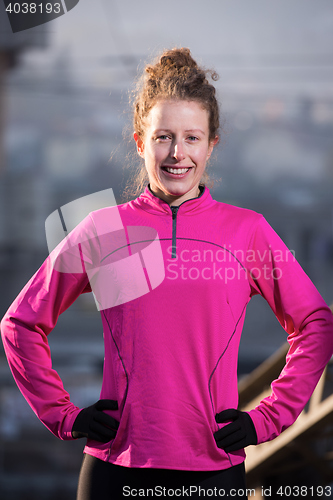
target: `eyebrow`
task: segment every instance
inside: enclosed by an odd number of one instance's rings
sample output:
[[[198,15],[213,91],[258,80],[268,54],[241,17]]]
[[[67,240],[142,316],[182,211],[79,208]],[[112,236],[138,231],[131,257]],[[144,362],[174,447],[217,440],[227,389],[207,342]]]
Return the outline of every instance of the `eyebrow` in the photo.
[[[201,134],[205,135],[205,132],[201,129],[197,128],[199,129],[188,129],[184,131],[187,133],[192,132],[190,133],[198,132],[203,133]],[[166,129],[162,128],[154,131],[154,133],[158,133],[165,132],[171,133],[173,132],[169,129]]]
[[[201,129],[188,129],[190,130],[185,130],[185,132],[201,132],[204,136],[205,134],[205,132]]]

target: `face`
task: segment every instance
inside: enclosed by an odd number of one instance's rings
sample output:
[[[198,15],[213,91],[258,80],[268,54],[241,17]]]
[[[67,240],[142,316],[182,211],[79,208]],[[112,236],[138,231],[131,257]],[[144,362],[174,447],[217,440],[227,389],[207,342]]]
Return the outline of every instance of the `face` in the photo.
[[[157,102],[151,110],[147,118],[145,132],[143,139],[135,133],[134,137],[139,155],[144,158],[151,189],[155,195],[172,205],[178,205],[184,201],[198,196],[199,192],[198,186],[205,169],[208,160],[217,141],[217,137],[214,141],[209,141],[209,119],[208,112],[197,101],[169,100],[162,100]]]

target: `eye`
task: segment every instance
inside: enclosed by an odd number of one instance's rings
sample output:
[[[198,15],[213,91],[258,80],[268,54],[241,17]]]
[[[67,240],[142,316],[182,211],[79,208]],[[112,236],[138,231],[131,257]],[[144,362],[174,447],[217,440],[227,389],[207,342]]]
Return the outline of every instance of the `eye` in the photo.
[[[163,134],[159,135],[155,137],[155,141],[160,142],[165,142],[171,139],[172,138],[168,135],[166,134]]]
[[[193,135],[189,136],[188,135],[188,140],[191,142],[195,142],[199,140],[200,139],[196,136],[191,136]]]

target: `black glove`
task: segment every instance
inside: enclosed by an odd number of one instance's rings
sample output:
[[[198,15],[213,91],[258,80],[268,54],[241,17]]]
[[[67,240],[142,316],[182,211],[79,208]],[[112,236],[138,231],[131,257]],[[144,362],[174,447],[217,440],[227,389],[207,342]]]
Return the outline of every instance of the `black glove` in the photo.
[[[241,449],[249,445],[253,445],[257,444],[257,434],[252,420],[249,414],[235,409],[228,409],[216,414],[215,419],[217,423],[221,423],[232,420],[232,422],[213,434],[218,447],[223,449],[228,453]]]
[[[118,410],[118,405],[117,401],[105,399],[98,401],[94,404],[86,408],[82,409],[75,419],[71,432],[74,439],[85,437],[96,441],[107,442],[115,438],[117,430],[119,426],[119,422],[110,416],[103,412],[103,410]]]

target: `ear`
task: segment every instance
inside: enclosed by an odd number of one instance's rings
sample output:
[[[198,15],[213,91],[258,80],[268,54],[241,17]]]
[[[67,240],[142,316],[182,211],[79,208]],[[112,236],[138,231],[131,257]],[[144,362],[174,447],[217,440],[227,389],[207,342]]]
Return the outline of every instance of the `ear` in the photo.
[[[219,138],[218,136],[214,136],[216,137],[210,141],[208,150],[207,159],[207,161],[210,157],[216,144],[219,142]]]
[[[133,135],[133,136],[136,143],[138,153],[141,158],[144,158],[144,143],[143,141],[135,131]]]

